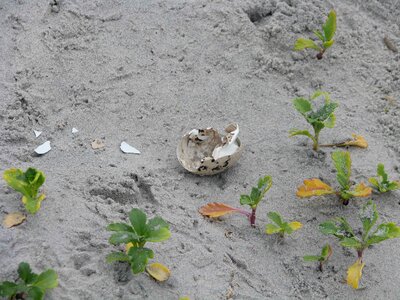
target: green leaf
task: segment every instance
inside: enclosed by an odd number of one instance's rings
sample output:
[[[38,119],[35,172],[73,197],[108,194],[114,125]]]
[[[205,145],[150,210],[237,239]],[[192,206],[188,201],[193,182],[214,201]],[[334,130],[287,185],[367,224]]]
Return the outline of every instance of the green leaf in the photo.
[[[380,224],[377,228],[370,236],[367,240],[367,244],[369,245],[379,243],[385,240],[393,238],[396,238],[400,236],[400,227],[398,226],[394,223],[383,223],[385,224]]]
[[[400,182],[398,181],[394,181],[390,182],[387,186],[387,188],[389,191],[393,191],[399,189],[400,189]]]
[[[364,231],[364,235],[367,236],[367,235],[370,230],[375,224],[378,219],[378,213],[376,208],[376,204],[369,200],[362,208],[360,212],[360,218],[362,222]]]
[[[372,177],[367,180],[374,186],[379,189],[380,185],[377,179]]]
[[[278,233],[284,230],[280,227],[276,225],[272,224],[268,224],[267,223],[265,232],[268,234],[273,234]]]
[[[332,153],[332,158],[333,160],[338,173],[337,174],[337,179],[339,183],[343,190],[349,190],[350,186],[351,165],[351,161],[350,154],[349,152],[336,151]]]
[[[382,163],[379,163],[377,167],[377,175],[381,177],[381,181],[384,182],[388,182],[388,175],[385,171],[384,166]]]
[[[154,217],[153,219],[149,220],[148,225],[147,224],[148,228],[146,239],[146,241],[151,242],[160,242],[166,240],[170,237],[171,234],[169,230],[169,225],[160,217]]]
[[[250,196],[246,195],[241,195],[240,198],[240,204],[243,205],[250,205],[252,204],[252,200],[251,200]]]
[[[335,223],[331,221],[327,221],[325,222],[320,224],[319,226],[320,232],[326,235],[335,235],[338,231],[339,230]]]
[[[112,223],[107,226],[107,230],[112,231],[114,231],[133,232],[133,230],[132,226],[129,225],[124,223]]]
[[[129,261],[129,256],[122,252],[112,252],[106,256],[106,261],[107,263],[111,263],[116,261],[120,261],[124,262],[125,261]]]
[[[331,10],[328,15],[328,17],[325,24],[323,25],[323,29],[325,37],[325,41],[329,41],[333,38],[336,31],[336,14],[334,10]]]
[[[318,90],[313,93],[313,95],[309,98],[312,100],[314,100],[319,97],[322,96],[325,98],[325,104],[326,104],[330,103],[330,94],[328,92],[320,91],[322,90]]]
[[[131,247],[129,250],[128,254],[132,272],[135,274],[141,273],[145,270],[148,260],[154,257],[154,254],[152,250],[147,248],[143,248]]]
[[[294,50],[299,51],[303,50],[307,48],[311,48],[316,50],[318,51],[321,49],[315,43],[315,42],[310,39],[300,38],[295,42],[294,49]]]
[[[10,298],[16,294],[18,291],[19,293],[19,288],[18,284],[12,282],[6,281],[5,281],[0,284],[0,296],[5,297],[10,297]]]
[[[328,119],[338,106],[338,104],[334,102],[331,102],[327,103],[315,112],[313,112],[308,115],[308,119],[310,120],[310,124],[311,123],[315,121],[319,121],[323,122]]]
[[[146,223],[147,219],[146,214],[139,209],[135,208],[133,208],[129,214],[129,218],[135,232],[138,236],[145,236],[147,229]]]
[[[130,242],[138,242],[140,241],[140,237],[134,233],[133,232],[121,231],[119,232],[117,232],[113,233],[109,239],[109,243],[114,245],[125,244],[129,243]]]
[[[321,261],[321,256],[311,255],[306,255],[308,256],[304,256],[303,259],[305,261]]]
[[[260,190],[256,187],[252,187],[252,189],[250,195],[251,200],[252,204],[253,205],[259,204],[257,202],[257,201],[259,198],[261,194]]]
[[[319,30],[315,30],[314,33],[317,37],[319,39],[323,42],[324,42],[324,38],[325,39],[323,35]]]
[[[324,42],[323,44],[323,48],[326,49],[330,48],[334,43],[334,42],[333,38],[332,40]]]
[[[279,213],[275,212],[269,212],[267,215],[269,219],[270,219],[279,226],[282,227],[283,223],[282,217],[281,217]]]
[[[319,225],[320,232],[326,235],[333,235],[341,240],[346,237],[350,237],[350,238],[355,236],[353,231],[351,227],[346,220],[347,219],[341,218],[337,218],[333,221],[327,221]]]
[[[294,106],[298,112],[299,112],[303,115],[308,112],[312,110],[312,107],[311,102],[306,99],[302,98],[297,98],[293,100],[293,102]]]
[[[41,288],[34,286],[33,286],[29,288],[28,293],[29,299],[36,300],[40,300],[44,299],[45,291],[44,292]]]
[[[329,117],[324,123],[325,127],[329,128],[333,128],[335,125],[336,118],[335,114],[332,113]]]
[[[360,249],[362,248],[362,245],[360,241],[355,237],[347,238],[349,237],[344,237],[341,241],[340,243],[342,246],[351,248]]]
[[[58,277],[57,273],[53,270],[52,269],[48,269],[40,274],[38,276],[34,282],[31,284],[43,290],[51,289],[57,287],[58,285]]]
[[[289,135],[290,133],[289,137],[291,137],[299,135],[304,135],[308,137],[314,142],[315,142],[315,138],[314,137],[309,131],[305,130],[300,130],[292,129],[291,131],[290,129]]]
[[[29,284],[33,282],[37,277],[38,276],[34,273],[32,271],[29,264],[25,262],[21,262],[19,265],[18,270],[19,277],[25,282],[23,283]]]
[[[321,258],[322,256],[325,260],[326,259],[331,255],[332,251],[331,245],[327,244],[322,248],[321,253]]]

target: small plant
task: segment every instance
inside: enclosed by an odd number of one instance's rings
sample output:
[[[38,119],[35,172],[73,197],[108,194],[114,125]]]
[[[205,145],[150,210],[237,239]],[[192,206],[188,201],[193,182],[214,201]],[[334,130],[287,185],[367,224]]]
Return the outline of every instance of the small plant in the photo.
[[[273,234],[278,234],[283,238],[285,234],[291,234],[295,231],[303,227],[302,223],[296,221],[290,222],[285,222],[282,218],[280,214],[276,212],[269,212],[267,215],[269,219],[273,221],[275,224],[271,223],[266,225],[266,229],[265,232],[270,235]]]
[[[355,249],[357,252],[358,259],[348,270],[347,282],[351,286],[356,289],[362,274],[362,268],[364,267],[363,258],[363,254],[366,249],[372,245],[376,244],[388,239],[396,238],[400,236],[400,227],[391,222],[380,224],[373,229],[379,217],[376,207],[376,204],[369,200],[362,208],[360,212],[359,217],[362,223],[363,230],[359,237],[355,232],[344,217],[337,218],[332,221],[328,221],[320,224],[320,230],[323,234],[332,235],[338,238],[341,246]]]
[[[296,195],[301,198],[309,198],[307,197],[335,194],[341,198],[344,205],[348,205],[350,199],[354,197],[365,197],[370,196],[372,192],[371,188],[367,186],[362,182],[358,184],[354,187],[351,187],[350,179],[351,173],[351,158],[349,152],[336,151],[332,153],[332,159],[334,162],[337,172],[337,180],[340,186],[340,190],[336,191],[329,185],[316,178],[304,180],[304,184],[298,187]]]
[[[48,289],[52,289],[58,286],[58,277],[57,273],[53,269],[49,269],[39,274],[33,273],[28,263],[24,262],[19,263],[18,271],[19,279],[17,283],[8,281],[5,281],[0,284],[0,297],[6,297],[10,300],[19,299],[25,299],[40,300],[44,298],[45,294]]]
[[[240,213],[248,218],[251,226],[255,228],[256,216],[256,211],[258,205],[264,197],[267,192],[272,186],[272,176],[266,176],[261,178],[260,178],[256,187],[252,187],[252,189],[249,195],[240,195],[240,205],[247,205],[251,208],[251,212],[241,209],[229,206],[223,203],[213,202],[203,206],[198,211],[204,216],[215,218],[231,213]]]
[[[336,118],[334,114],[335,109],[338,107],[338,104],[330,101],[330,97],[329,93],[320,91],[316,91],[311,97],[310,99],[301,98],[297,98],[293,100],[294,107],[305,119],[312,127],[314,131],[314,134],[312,134],[307,130],[303,130],[293,129],[288,133],[290,133],[290,137],[299,135],[303,135],[309,137],[313,142],[313,149],[318,152],[319,148],[319,137],[320,133],[323,128],[334,128]],[[324,105],[317,108],[314,105],[314,100],[322,95],[325,99]]]
[[[23,195],[22,201],[26,209],[29,213],[34,214],[40,209],[41,203],[45,198],[45,194],[38,195],[38,191],[45,181],[45,177],[44,173],[33,168],[28,168],[25,173],[20,169],[12,168],[4,172],[3,177],[10,187],[19,192]]]
[[[322,42],[318,46],[313,40],[304,38],[299,38],[296,42],[294,46],[294,50],[299,51],[303,50],[307,48],[315,49],[318,53],[316,56],[319,60],[323,58],[323,55],[327,49],[333,45],[334,41],[333,39],[336,31],[336,14],[334,10],[331,10],[328,15],[328,17],[325,23],[322,27],[322,32],[318,30],[314,31],[315,36]]]
[[[388,176],[389,175],[385,172],[384,165],[380,163],[379,163],[377,167],[377,175],[378,179],[377,179],[373,177],[369,178],[369,182],[380,192],[383,193],[395,190],[400,189],[400,181],[389,181]]]
[[[328,260],[332,254],[332,249],[330,245],[328,244],[326,244],[322,249],[320,255],[308,255],[303,257],[304,261],[309,262],[319,262],[319,269],[322,273],[323,269],[323,266]]]
[[[144,247],[147,242],[160,242],[169,239],[170,235],[169,225],[160,217],[155,217],[147,221],[147,215],[136,207],[130,211],[129,216],[130,224],[122,223],[113,223],[108,225],[107,230],[114,232],[109,239],[109,243],[113,245],[118,245],[122,244],[126,245],[126,253],[120,252],[113,252],[108,255],[106,259],[108,263],[116,261],[129,262],[133,274],[138,274],[144,272],[148,264],[148,260],[154,258],[154,252],[150,249]],[[150,272],[154,271],[154,269],[159,269],[160,272],[169,274],[169,270],[164,266],[158,263],[155,268],[152,264]],[[161,267],[157,267],[157,265],[161,265]],[[163,271],[168,270],[167,272]]]

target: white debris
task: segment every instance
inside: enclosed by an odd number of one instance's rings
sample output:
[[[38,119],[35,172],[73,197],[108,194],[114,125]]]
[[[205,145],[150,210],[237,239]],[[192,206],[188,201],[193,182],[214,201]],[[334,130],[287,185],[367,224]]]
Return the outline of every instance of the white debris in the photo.
[[[36,138],[40,136],[42,133],[42,131],[38,131],[34,130],[34,133]]]
[[[46,153],[50,151],[51,150],[50,141],[46,141],[46,142],[39,146],[34,150],[36,153],[41,155]]]
[[[74,134],[78,132],[79,130],[75,128],[72,128],[72,134]]]
[[[122,152],[130,154],[130,153],[135,154],[140,154],[140,151],[126,143],[126,142],[123,141],[120,146],[120,148]]]

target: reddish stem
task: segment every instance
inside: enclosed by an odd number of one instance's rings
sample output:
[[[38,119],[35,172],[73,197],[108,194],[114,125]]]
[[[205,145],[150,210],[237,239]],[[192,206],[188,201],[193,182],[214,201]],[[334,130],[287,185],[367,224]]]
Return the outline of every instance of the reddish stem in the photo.
[[[357,250],[357,252],[358,258],[362,260],[363,252],[363,250]]]
[[[256,215],[256,208],[252,208],[252,212],[249,218],[250,219],[250,223],[252,227],[255,227]]]

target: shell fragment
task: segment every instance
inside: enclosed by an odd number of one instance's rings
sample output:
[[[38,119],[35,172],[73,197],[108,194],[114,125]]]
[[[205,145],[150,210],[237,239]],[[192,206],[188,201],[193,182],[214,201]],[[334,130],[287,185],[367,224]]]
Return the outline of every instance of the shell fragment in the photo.
[[[50,143],[50,141],[46,141],[46,142],[39,146],[34,150],[36,153],[40,155],[45,154],[51,150],[52,149]]]
[[[121,151],[128,154],[140,154],[140,151],[126,143],[126,142],[123,141],[120,146]]]
[[[71,128],[73,129],[71,130],[72,134],[74,134],[78,132],[79,130],[75,128]]]
[[[40,136],[42,133],[42,131],[33,130],[36,138]]]

